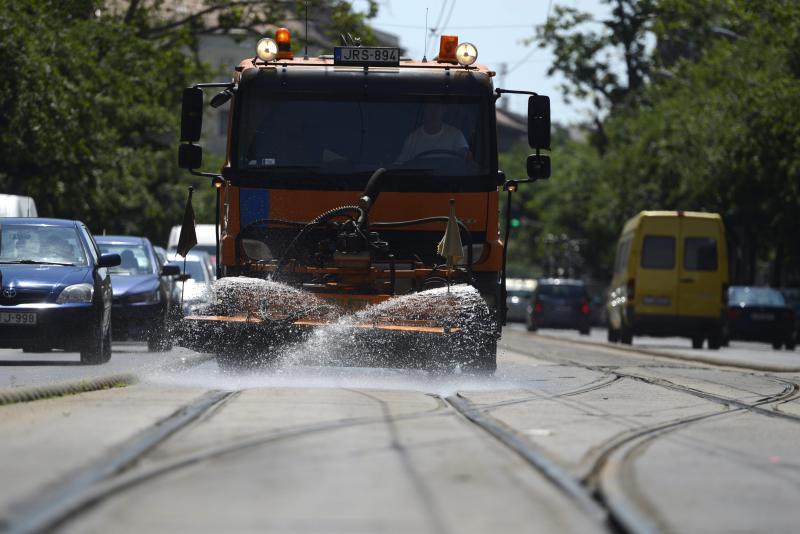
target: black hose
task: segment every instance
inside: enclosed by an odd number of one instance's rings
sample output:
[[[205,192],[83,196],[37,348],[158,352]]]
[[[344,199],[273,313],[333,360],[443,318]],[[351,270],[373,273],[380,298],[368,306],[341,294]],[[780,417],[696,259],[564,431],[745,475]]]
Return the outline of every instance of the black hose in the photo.
[[[323,225],[333,218],[355,212],[359,216],[363,215],[363,211],[358,206],[341,206],[327,211],[314,218],[312,221],[304,225],[291,241],[284,251],[276,266],[273,276],[279,273],[285,263],[288,253],[293,249],[297,242],[309,228],[315,227]]]
[[[376,201],[381,190],[377,187],[381,176],[386,172],[386,168],[379,168],[374,171],[372,175],[368,181],[361,198],[359,202],[361,207],[367,212],[369,212],[370,208]]]

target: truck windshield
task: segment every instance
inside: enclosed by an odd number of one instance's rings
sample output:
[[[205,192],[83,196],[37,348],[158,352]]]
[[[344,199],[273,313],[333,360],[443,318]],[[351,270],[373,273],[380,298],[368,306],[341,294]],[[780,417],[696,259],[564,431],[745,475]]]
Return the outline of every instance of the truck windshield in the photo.
[[[480,100],[460,97],[371,100],[282,97],[252,94],[245,98],[239,116],[237,161],[239,168],[244,170],[297,169],[325,174],[345,174],[371,172],[380,167],[417,171],[432,175],[461,176],[485,175],[488,171],[488,139]]]

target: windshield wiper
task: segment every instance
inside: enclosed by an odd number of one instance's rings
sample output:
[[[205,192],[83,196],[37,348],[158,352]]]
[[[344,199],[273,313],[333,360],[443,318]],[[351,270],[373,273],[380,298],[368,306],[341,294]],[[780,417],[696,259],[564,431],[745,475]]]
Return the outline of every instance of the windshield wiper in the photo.
[[[10,261],[0,261],[0,264],[23,264],[46,265],[73,266],[76,264],[72,263],[58,262],[48,261],[43,261],[27,259],[22,260]]]

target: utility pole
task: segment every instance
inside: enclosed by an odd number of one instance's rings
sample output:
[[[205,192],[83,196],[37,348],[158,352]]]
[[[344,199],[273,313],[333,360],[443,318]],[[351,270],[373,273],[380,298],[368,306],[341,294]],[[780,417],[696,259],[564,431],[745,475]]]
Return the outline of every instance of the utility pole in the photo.
[[[508,72],[508,62],[502,62],[499,66],[498,87],[506,87],[506,76]],[[500,98],[500,106],[502,110],[507,110],[508,104],[508,98]]]

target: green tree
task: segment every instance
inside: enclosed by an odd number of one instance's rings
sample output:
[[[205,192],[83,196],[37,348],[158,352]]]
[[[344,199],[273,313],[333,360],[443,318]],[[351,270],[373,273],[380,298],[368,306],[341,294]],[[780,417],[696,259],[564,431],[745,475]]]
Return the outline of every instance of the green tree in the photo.
[[[94,232],[144,234],[160,244],[171,226],[180,221],[187,184],[198,186],[195,207],[199,221],[213,222],[213,192],[205,179],[197,179],[176,167],[181,89],[203,79],[209,74],[194,53],[200,35],[243,28],[258,35],[266,26],[302,13],[303,2],[209,1],[197,3],[197,9],[187,14],[170,11],[171,4],[157,0],[133,0],[127,3],[98,0],[0,0],[0,58],[5,70],[0,85],[0,191],[34,196],[42,215],[84,220]],[[350,4],[341,0],[309,1],[310,13],[330,20],[330,30],[358,31],[377,10],[373,2],[368,13],[352,13]],[[206,155],[206,169],[219,169],[222,162]]]

